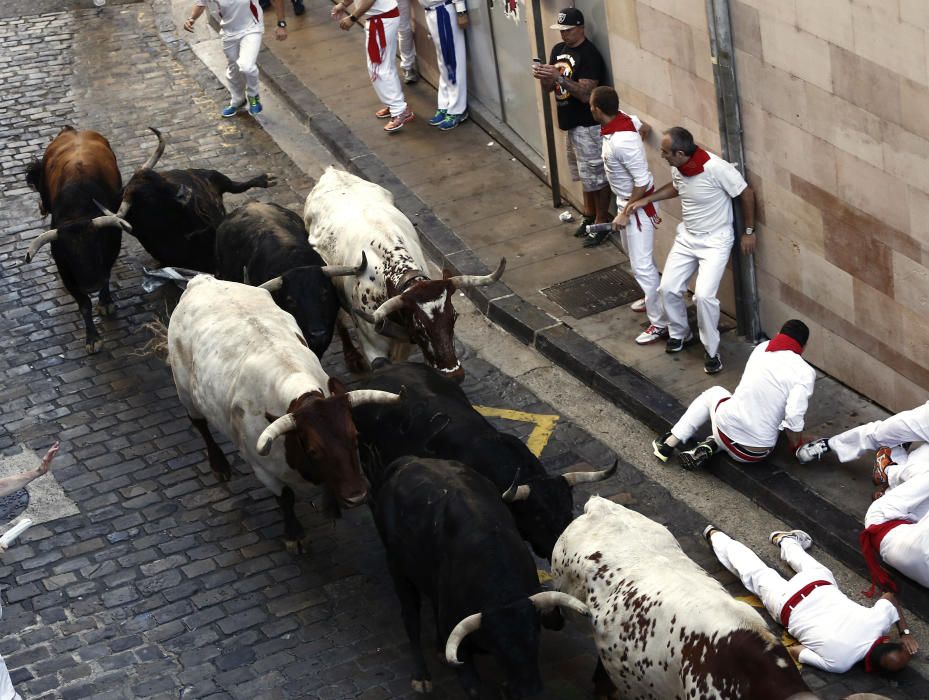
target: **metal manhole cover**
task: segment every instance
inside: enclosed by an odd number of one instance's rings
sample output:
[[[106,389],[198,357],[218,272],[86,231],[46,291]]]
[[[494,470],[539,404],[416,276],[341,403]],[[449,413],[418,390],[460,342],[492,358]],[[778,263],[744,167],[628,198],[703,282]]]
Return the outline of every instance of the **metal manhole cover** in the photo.
[[[635,301],[643,295],[641,289],[633,277],[617,264],[579,277],[564,281],[540,290],[547,297],[560,306],[573,317],[579,319]]]
[[[0,524],[8,523],[25,511],[29,504],[29,494],[25,487],[0,499]]]

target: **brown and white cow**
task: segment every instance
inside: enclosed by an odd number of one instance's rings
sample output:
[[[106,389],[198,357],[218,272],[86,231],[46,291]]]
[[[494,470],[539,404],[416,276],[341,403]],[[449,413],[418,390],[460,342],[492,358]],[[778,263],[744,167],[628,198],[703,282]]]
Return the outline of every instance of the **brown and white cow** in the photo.
[[[98,310],[102,315],[112,315],[116,311],[109,287],[111,270],[120,251],[122,230],[131,231],[130,224],[108,212],[102,216],[99,206],[116,208],[120,200],[122,181],[115,154],[104,136],[94,131],[78,131],[69,126],[63,129],[47,147],[42,159],[29,165],[26,175],[27,183],[39,193],[41,214],[50,214],[52,228],[33,239],[24,260],[30,262],[42,246],[49,244],[63,284],[75,300],[84,321],[86,335],[85,348],[92,353],[100,349],[102,340],[93,323],[90,294],[99,291]]]
[[[365,360],[371,366],[379,357],[398,362],[406,359],[414,343],[419,346],[427,363],[449,377],[461,380],[464,374],[454,348],[454,326],[457,314],[451,301],[457,289],[489,284],[499,279],[505,267],[505,258],[492,275],[451,276],[446,270],[442,280],[429,279],[427,262],[412,224],[394,204],[392,194],[382,187],[330,166],[305,200],[304,219],[310,242],[330,266],[355,265],[363,251],[368,261],[367,271],[356,277],[334,280],[344,308],[350,310],[359,336]],[[340,324],[339,329],[350,370],[357,372],[364,371],[364,363],[352,345],[345,328]]]
[[[234,444],[261,482],[276,495],[284,514],[285,541],[289,549],[303,548],[304,529],[294,513],[295,494],[291,486],[304,480],[324,486],[332,510],[361,505],[367,497],[367,483],[361,471],[351,407],[370,402],[398,402],[398,394],[369,390],[347,391],[339,380],[328,377],[303,337],[294,318],[278,307],[267,290],[233,282],[220,281],[208,275],[198,275],[188,284],[167,326],[169,359],[179,397],[205,441],[212,470],[222,480],[230,479],[230,464],[210,433],[210,425],[224,433]]]
[[[625,700],[644,699],[663,700],[699,698],[727,700],[801,700],[813,697],[785,649],[767,627],[762,617],[746,603],[733,599],[720,584],[686,556],[671,533],[661,525],[636,512],[596,495],[587,502],[584,515],[577,518],[558,539],[552,557],[552,574],[559,589],[584,601],[590,610],[601,664],[595,677],[600,695],[615,692]]]

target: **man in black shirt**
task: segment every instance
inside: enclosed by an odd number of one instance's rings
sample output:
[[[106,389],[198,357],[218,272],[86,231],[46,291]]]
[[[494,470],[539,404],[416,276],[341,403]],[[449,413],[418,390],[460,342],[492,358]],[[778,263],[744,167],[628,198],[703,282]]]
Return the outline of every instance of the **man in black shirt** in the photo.
[[[601,157],[602,140],[600,134],[600,125],[593,117],[589,108],[589,93],[603,81],[605,74],[605,64],[597,48],[586,38],[583,13],[575,8],[565,8],[558,13],[557,23],[550,28],[560,30],[562,41],[552,49],[549,64],[534,64],[532,76],[541,81],[543,89],[555,92],[559,128],[567,133],[568,161],[573,180],[581,181],[584,195],[584,219],[574,235],[580,237],[586,235],[585,226],[595,223],[604,223],[611,220],[609,214],[610,192]],[[594,243],[603,241],[600,236]]]

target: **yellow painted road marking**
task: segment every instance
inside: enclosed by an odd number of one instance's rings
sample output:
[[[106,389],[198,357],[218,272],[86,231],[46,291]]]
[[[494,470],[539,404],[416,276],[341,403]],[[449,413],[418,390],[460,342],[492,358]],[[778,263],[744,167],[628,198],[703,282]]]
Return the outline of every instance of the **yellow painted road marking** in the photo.
[[[744,602],[753,607],[764,609],[764,605],[757,596],[751,594],[744,596],[734,596],[735,599],[739,601]],[[784,647],[790,647],[799,644],[799,641],[790,635],[786,630],[782,630],[781,642]],[[802,664],[793,659],[798,668],[802,668]]]
[[[486,417],[496,417],[515,421],[535,423],[535,427],[527,440],[527,446],[534,455],[539,457],[550,438],[560,417],[552,414],[536,414],[516,410],[474,405],[476,411]]]

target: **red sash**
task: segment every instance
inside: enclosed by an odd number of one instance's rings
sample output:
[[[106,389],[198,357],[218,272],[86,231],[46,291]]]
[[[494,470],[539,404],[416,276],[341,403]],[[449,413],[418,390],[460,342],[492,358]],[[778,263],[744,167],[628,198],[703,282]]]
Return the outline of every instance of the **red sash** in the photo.
[[[788,628],[789,619],[794,608],[817,588],[828,585],[832,585],[831,582],[823,580],[817,580],[806,585],[789,598],[780,611],[780,622],[784,628]]]
[[[705,163],[709,161],[709,153],[698,147],[687,162],[678,167],[679,172],[684,176],[690,177],[703,172]]]
[[[386,37],[382,19],[399,17],[399,7],[395,7],[390,11],[368,18],[366,22],[368,31],[368,38],[367,51],[370,62],[374,67],[372,71],[372,80],[375,80],[377,76],[377,67],[381,64],[384,50],[386,49]]]
[[[868,590],[863,592],[865,596],[869,598],[873,597],[877,585],[886,590],[897,591],[897,587],[890,575],[880,564],[878,560],[881,542],[888,533],[900,525],[913,524],[907,520],[897,519],[869,526],[859,534],[860,547],[870,573],[872,585]]]

